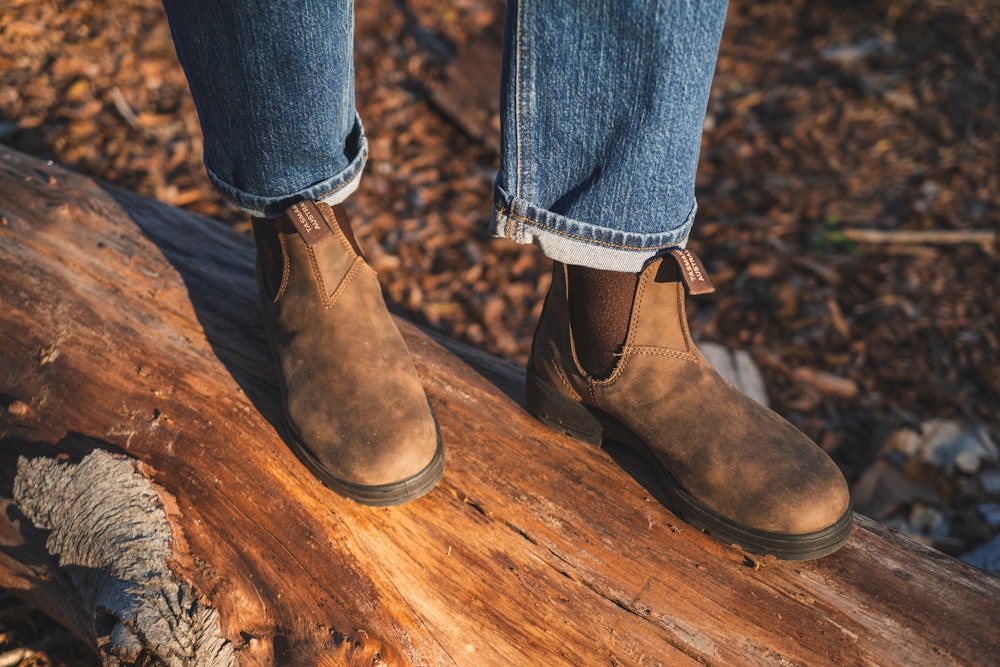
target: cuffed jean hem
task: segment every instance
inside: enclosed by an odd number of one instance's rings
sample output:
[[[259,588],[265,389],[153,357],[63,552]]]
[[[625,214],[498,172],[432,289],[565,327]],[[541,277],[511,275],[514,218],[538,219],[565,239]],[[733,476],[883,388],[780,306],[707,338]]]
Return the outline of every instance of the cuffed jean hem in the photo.
[[[665,250],[685,246],[695,217],[696,204],[685,221],[676,229],[652,234],[643,234],[609,229],[574,220],[533,205],[522,199],[511,196],[498,185],[494,193],[494,203],[489,232],[495,237],[510,239],[522,244],[535,244],[549,258],[566,264],[579,265],[601,270],[635,273],[640,272],[648,261]]]
[[[298,191],[279,196],[260,196],[243,191],[217,176],[206,162],[206,169],[209,178],[215,188],[224,199],[237,208],[257,217],[277,218],[282,216],[289,207],[300,201],[307,200],[322,201],[332,206],[341,203],[357,190],[368,156],[368,143],[358,119],[357,151],[346,168],[335,174]]]

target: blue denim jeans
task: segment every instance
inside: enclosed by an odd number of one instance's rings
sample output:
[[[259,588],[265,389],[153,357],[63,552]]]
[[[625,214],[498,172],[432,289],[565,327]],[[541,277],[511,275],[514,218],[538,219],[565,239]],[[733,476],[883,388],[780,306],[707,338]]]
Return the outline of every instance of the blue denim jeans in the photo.
[[[502,128],[500,171],[496,180],[491,228],[495,235],[537,245],[552,259],[594,268],[634,272],[661,250],[685,244],[696,209],[694,183],[704,118],[728,1],[724,0],[508,0],[501,94]],[[194,96],[205,138],[205,161],[210,179],[227,200],[254,215],[278,216],[294,202],[306,198],[341,203],[358,185],[368,151],[364,131],[354,103],[353,4],[350,0],[164,0],[176,47]]]

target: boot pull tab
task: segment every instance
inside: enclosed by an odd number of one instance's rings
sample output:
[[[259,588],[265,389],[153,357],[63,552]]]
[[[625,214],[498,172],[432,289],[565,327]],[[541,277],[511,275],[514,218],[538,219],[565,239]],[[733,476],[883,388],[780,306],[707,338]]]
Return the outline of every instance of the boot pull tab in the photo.
[[[669,253],[676,261],[682,279],[691,295],[701,295],[713,293],[715,288],[708,276],[706,269],[693,251],[685,248],[674,248]]]
[[[287,210],[286,214],[307,246],[311,248],[334,234],[330,226],[315,204],[311,201],[306,200],[297,203]]]

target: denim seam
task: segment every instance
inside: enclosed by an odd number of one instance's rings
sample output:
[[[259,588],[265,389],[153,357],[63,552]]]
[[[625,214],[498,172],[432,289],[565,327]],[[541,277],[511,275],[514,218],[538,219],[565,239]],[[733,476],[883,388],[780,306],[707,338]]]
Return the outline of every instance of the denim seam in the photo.
[[[669,244],[662,244],[639,248],[629,246],[586,237],[566,232],[541,223],[534,219],[518,215],[505,207],[496,208],[497,214],[507,219],[508,223],[504,234],[509,238],[515,238],[511,225],[516,224],[514,220],[536,226],[550,232],[564,237],[597,245],[629,251],[641,252],[656,251],[668,248],[677,247],[677,243]],[[516,230],[520,234],[520,226]]]
[[[515,86],[517,99],[515,103],[517,116],[517,147],[518,177],[517,190],[519,196],[530,200],[531,186],[530,168],[525,165],[530,160],[531,125],[528,101],[524,99],[528,94],[529,75],[531,62],[531,33],[522,29],[527,23],[531,9],[531,0],[526,0],[518,3],[517,48],[517,62]]]

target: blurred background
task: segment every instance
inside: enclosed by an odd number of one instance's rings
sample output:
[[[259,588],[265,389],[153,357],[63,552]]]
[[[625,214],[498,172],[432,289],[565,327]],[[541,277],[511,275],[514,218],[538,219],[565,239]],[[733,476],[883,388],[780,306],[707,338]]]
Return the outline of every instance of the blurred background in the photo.
[[[1000,229],[1000,15],[992,0],[732,1],[710,102],[698,181],[699,216],[690,244],[705,262],[719,291],[689,302],[694,334],[725,358],[749,361],[761,375],[769,404],[829,451],[851,481],[857,510],[994,574],[1000,566],[1000,260],[997,236]],[[357,102],[372,144],[369,169],[348,208],[394,310],[419,323],[517,363],[524,362],[549,278],[549,262],[533,249],[486,237],[498,145],[497,102],[503,7],[497,0],[371,0],[357,6]],[[156,0],[0,0],[0,143],[200,214],[247,234],[249,221],[215,196],[204,173],[197,117],[175,55],[162,9]],[[0,665],[93,665],[96,661],[68,634],[10,595],[0,591]]]

